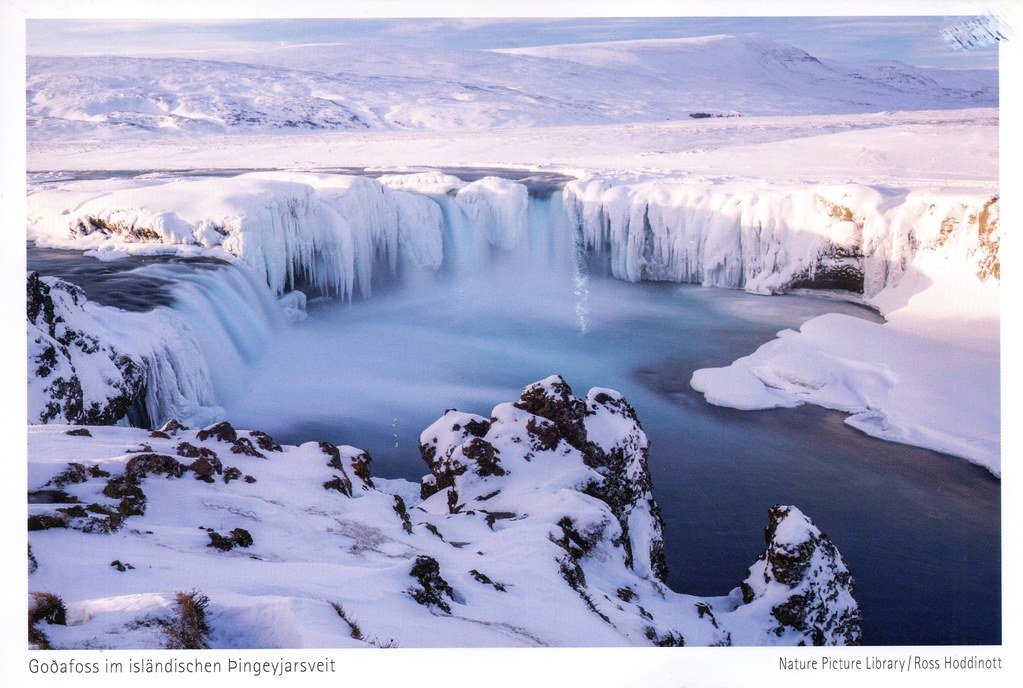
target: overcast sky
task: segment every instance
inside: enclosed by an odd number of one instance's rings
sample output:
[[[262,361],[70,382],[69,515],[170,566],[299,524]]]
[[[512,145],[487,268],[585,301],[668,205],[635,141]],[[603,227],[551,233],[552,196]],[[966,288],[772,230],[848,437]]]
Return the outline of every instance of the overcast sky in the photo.
[[[847,61],[896,60],[919,66],[962,67],[997,67],[997,52],[994,42],[985,39],[983,30],[977,46],[965,49],[948,39],[948,33],[975,38],[978,21],[963,17],[725,17],[721,18],[563,19],[364,19],[177,21],[30,20],[27,24],[28,54],[140,54],[184,50],[255,48],[264,46],[333,42],[398,45],[413,48],[439,47],[481,49],[648,38],[688,37],[715,34],[749,35],[773,39],[799,47],[818,57]]]

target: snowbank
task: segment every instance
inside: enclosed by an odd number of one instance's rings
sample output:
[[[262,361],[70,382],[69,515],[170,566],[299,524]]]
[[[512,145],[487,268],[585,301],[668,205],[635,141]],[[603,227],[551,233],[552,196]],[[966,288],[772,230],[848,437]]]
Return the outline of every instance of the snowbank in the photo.
[[[66,624],[41,621],[36,628],[53,648],[130,648],[167,646],[175,616],[176,592],[196,589],[210,598],[203,644],[219,648],[272,647],[848,644],[859,640],[859,616],[850,575],[834,545],[793,506],[771,509],[767,549],[742,585],[724,597],[700,598],[671,591],[664,584],[662,527],[646,466],[647,440],[629,403],[613,390],[595,389],[580,400],[558,376],[528,386],[517,402],[499,405],[486,417],[451,410],[423,432],[421,452],[430,470],[416,499],[411,482],[374,479],[368,455],[353,447],[311,442],[282,447],[264,433],[237,431],[225,422],[196,432],[173,423],[154,433],[131,428],[40,426],[30,427],[30,591],[58,594],[66,607]]]
[[[805,323],[798,332],[787,330],[749,356],[726,367],[696,371],[690,383],[712,403],[748,410],[812,403],[850,413],[847,423],[869,434],[960,456],[1000,474],[999,357],[999,218],[997,197],[966,199],[950,195],[913,193],[881,215],[887,232],[868,232],[865,225],[862,244],[865,292],[870,302],[889,320],[884,326],[843,315],[824,315]]]

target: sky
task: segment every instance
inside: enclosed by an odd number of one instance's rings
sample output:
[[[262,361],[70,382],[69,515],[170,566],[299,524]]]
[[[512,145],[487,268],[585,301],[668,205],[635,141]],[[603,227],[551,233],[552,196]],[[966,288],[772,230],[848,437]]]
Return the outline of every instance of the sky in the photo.
[[[818,57],[843,61],[898,60],[912,65],[958,68],[997,66],[997,43],[989,39],[990,22],[982,18],[954,17],[692,17],[684,18],[456,19],[303,19],[160,21],[86,20],[28,20],[27,25],[27,54],[138,54],[184,50],[234,49],[317,43],[387,44],[418,48],[440,47],[470,49],[487,49],[631,39],[687,37],[718,34],[747,35],[774,39],[803,49]]]

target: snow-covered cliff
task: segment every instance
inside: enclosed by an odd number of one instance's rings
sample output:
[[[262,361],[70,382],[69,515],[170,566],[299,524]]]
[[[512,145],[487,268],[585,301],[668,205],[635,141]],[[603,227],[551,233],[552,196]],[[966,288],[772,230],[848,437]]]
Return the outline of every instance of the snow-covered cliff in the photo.
[[[754,293],[778,293],[797,288],[842,289],[875,297],[884,289],[897,286],[918,254],[931,251],[965,260],[981,280],[998,277],[997,195],[927,190],[896,195],[861,185],[838,186],[710,183],[676,179],[636,180],[589,177],[568,183],[565,190],[570,218],[581,230],[587,249],[605,258],[613,275],[630,281],[659,280],[744,289]]]
[[[379,181],[366,177],[329,174],[262,172],[223,178],[196,178],[167,181],[73,182],[30,194],[28,204],[28,237],[41,246],[92,250],[109,259],[123,254],[150,255],[210,256],[245,263],[278,296],[299,286],[309,286],[323,293],[344,298],[370,294],[375,272],[387,275],[420,268],[435,269],[443,263],[444,202],[450,197],[490,245],[507,250],[515,247],[525,233],[528,197],[524,186],[491,176],[468,184],[448,175],[391,176]]]
[[[100,306],[88,301],[80,288],[63,281],[30,273],[27,280],[28,416],[31,423],[78,423],[94,425],[120,424],[147,425],[174,414],[189,416],[216,413],[212,380],[206,362],[190,329],[175,312],[163,308],[154,313],[140,314]]]
[[[498,405],[488,418],[450,410],[422,433],[422,453],[431,471],[421,485],[372,477],[369,455],[352,447],[313,442],[282,447],[264,433],[239,431],[224,423],[194,432],[174,422],[154,432],[128,428],[37,426],[30,428],[30,590],[60,595],[66,608],[65,624],[41,621],[36,628],[53,647],[162,647],[171,642],[177,592],[194,590],[208,595],[208,647],[454,646],[796,644],[848,644],[859,640],[859,617],[851,577],[834,545],[793,506],[771,509],[766,550],[743,584],[724,597],[700,598],[671,591],[664,584],[662,527],[646,467],[647,440],[631,406],[614,390],[594,389],[580,400],[560,377],[552,377],[527,387],[518,402]]]

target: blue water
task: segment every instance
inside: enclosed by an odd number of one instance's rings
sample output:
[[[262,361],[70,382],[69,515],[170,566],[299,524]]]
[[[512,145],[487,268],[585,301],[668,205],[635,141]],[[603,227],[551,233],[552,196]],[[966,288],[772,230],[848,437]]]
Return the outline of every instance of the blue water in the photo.
[[[310,320],[285,332],[238,398],[225,402],[231,420],[242,427],[258,427],[289,443],[321,438],[365,448],[373,455],[375,474],[416,479],[426,472],[417,448],[419,432],[451,406],[486,415],[496,403],[515,400],[526,383],[560,372],[580,395],[593,385],[617,388],[634,404],[651,442],[650,464],[656,497],[667,523],[667,550],[672,588],[698,594],[723,594],[739,583],[762,548],[767,509],[776,502],[800,506],[835,541],[854,574],[864,615],[864,641],[873,644],[1000,643],[1000,484],[990,474],[961,460],[868,437],[842,424],[842,414],[812,408],[744,413],[710,406],[687,385],[695,368],[726,364],[774,337],[777,331],[830,311],[877,319],[869,310],[814,297],[749,295],[741,292],[680,285],[632,284],[591,276],[586,285],[583,319],[574,285],[560,280],[545,284],[499,280],[493,290],[478,281],[470,292],[459,282],[398,290],[350,305],[324,304],[310,308]]]

